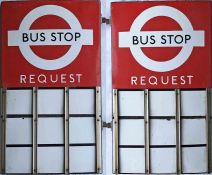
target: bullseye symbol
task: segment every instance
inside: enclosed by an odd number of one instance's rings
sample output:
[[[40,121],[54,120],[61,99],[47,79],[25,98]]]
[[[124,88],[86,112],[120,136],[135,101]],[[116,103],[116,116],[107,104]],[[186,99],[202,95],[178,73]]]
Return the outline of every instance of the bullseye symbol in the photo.
[[[80,23],[74,14],[70,11],[60,6],[54,5],[45,5],[34,9],[25,16],[20,25],[19,30],[13,31],[8,31],[8,46],[18,46],[22,54],[27,61],[34,66],[41,69],[46,70],[56,70],[65,67],[70,64],[76,59],[80,52],[83,45],[93,45],[93,30],[86,29],[82,29],[82,27]],[[71,46],[69,50],[63,56],[58,58],[54,60],[47,60],[38,56],[31,50],[30,46],[44,46],[46,45],[67,45]],[[69,25],[71,29],[50,29],[30,30],[31,25],[39,18],[47,15],[54,15],[60,17],[66,21]],[[27,41],[27,42],[23,40],[26,34],[38,34],[43,37],[37,41]],[[57,40],[55,34],[60,34],[60,40]],[[61,37],[63,33],[63,39]]]
[[[205,32],[198,30],[194,30],[192,25],[188,18],[180,11],[172,7],[166,6],[156,6],[148,9],[143,12],[139,15],[137,17],[132,24],[130,31],[126,32],[119,32],[119,48],[129,48],[133,56],[139,64],[147,69],[157,72],[165,72],[170,71],[176,69],[185,63],[188,59],[192,53],[194,47],[205,47],[205,37],[204,39]],[[182,27],[182,31],[140,31],[140,30],[145,24],[145,23],[154,18],[159,16],[164,17],[168,17],[173,19]],[[139,49],[143,47],[182,47],[181,51],[173,58],[167,61],[156,61],[152,59],[145,55],[141,49]],[[152,42],[146,43],[139,42],[138,38],[142,37],[152,37]],[[173,36],[168,38],[174,42],[166,42],[165,37],[168,36]]]

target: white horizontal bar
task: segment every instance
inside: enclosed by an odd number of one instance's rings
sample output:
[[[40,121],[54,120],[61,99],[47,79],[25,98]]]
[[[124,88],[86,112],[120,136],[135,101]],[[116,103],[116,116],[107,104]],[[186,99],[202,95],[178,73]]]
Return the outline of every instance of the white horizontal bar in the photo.
[[[35,30],[19,31],[21,30],[13,31],[8,31],[8,46],[15,46],[28,45],[32,46],[43,45],[71,45],[75,44],[84,45],[93,45],[93,30],[89,30],[83,29],[84,30],[75,31],[71,29],[65,29],[61,30],[55,29],[51,29],[47,30]],[[30,39],[30,34],[32,39],[31,41]],[[65,34],[67,39],[66,41],[65,37]]]
[[[137,47],[182,47],[190,45],[193,46],[197,46],[201,47],[205,46],[205,42],[204,31],[191,31],[187,32],[181,31],[147,31],[143,32],[119,32],[119,46],[120,48]],[[137,44],[137,42],[133,44],[133,37],[138,38],[139,42]],[[185,42],[180,43],[181,39],[180,36],[182,36],[184,41]],[[142,37],[142,44],[140,41],[140,37]],[[173,42],[175,37],[177,42]],[[148,36],[148,41],[146,44],[147,38]],[[171,37],[171,43],[170,40],[170,35]]]

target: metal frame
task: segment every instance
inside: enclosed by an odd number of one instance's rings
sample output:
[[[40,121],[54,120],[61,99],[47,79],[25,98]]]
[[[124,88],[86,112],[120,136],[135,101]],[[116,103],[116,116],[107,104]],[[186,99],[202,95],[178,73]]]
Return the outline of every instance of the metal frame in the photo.
[[[32,133],[32,151],[33,149],[32,154],[32,172],[33,174],[37,174],[37,153],[38,143],[37,136],[38,115],[38,89],[37,87],[33,87],[32,97],[33,101],[32,103],[33,109],[32,108],[33,115],[32,126],[33,124]]]
[[[209,158],[208,157],[209,163],[209,172],[212,172],[212,137],[211,139],[212,135],[211,133],[212,131],[212,122],[211,124],[212,120],[212,111],[211,107],[212,103],[212,89],[208,89],[209,92],[208,97],[209,102],[208,106],[209,122],[208,134],[209,148],[209,154],[208,152]]]
[[[176,89],[175,91],[176,95],[176,170],[177,174],[181,174],[182,172],[182,156],[181,139],[181,94],[180,89]]]
[[[6,110],[7,106],[6,108],[7,94],[7,89],[2,89],[2,101],[1,99],[2,105],[2,138],[1,153],[1,171],[3,174],[6,173],[6,122],[7,114]]]
[[[146,88],[144,91],[144,122],[145,132],[144,130],[145,134],[145,174],[149,174],[151,173],[150,168],[150,130],[149,113],[149,92]]]
[[[2,88],[0,88],[0,154],[1,152],[0,157],[0,175],[2,172],[2,155],[1,157],[2,153],[2,115],[3,117],[2,109],[2,103],[3,105],[2,100]]]
[[[102,125],[101,110],[101,91],[100,87],[96,87],[96,95],[95,93],[96,104],[95,108],[96,112],[96,163],[97,173],[102,173],[102,157],[101,149],[102,145],[101,138],[102,140],[101,129]],[[176,98],[176,160],[177,175],[182,173],[182,160],[181,131],[181,92],[180,88],[175,90]],[[113,173],[118,175],[119,171],[119,160],[118,143],[119,139],[118,134],[118,90],[114,88],[113,93]],[[150,163],[150,135],[149,104],[149,92],[146,88],[144,91],[144,105],[145,145],[145,168],[146,174],[151,174]],[[1,89],[0,95],[2,122],[2,126],[1,130],[2,137],[1,156],[1,173],[5,173],[6,163],[6,124],[7,114],[6,110],[7,90],[5,89]],[[37,174],[37,146],[38,148],[37,139],[38,110],[38,88],[33,87],[32,95],[33,103],[32,102],[33,108],[33,150],[32,154],[33,164],[33,168],[32,170],[33,174]],[[65,153],[64,157],[65,163],[65,174],[69,174],[69,88],[66,86],[64,95],[65,107],[64,129],[65,135]],[[206,109],[206,125],[207,141],[206,145],[207,153],[206,151],[207,160],[208,174],[211,170],[210,168],[211,160],[211,150],[210,145],[211,138],[210,130],[211,132],[210,123],[211,111],[210,107],[211,103],[211,89],[206,89],[207,102]]]
[[[102,129],[102,125],[101,110],[101,89],[100,87],[96,87],[95,99],[96,103],[96,169],[97,173],[102,173],[102,154],[101,150],[102,146],[102,137],[101,133]]]
[[[206,154],[207,160],[207,173],[210,173],[210,169],[211,157],[210,158],[211,152],[211,131],[210,133],[211,129],[210,126],[211,118],[210,120],[211,111],[210,106],[211,108],[211,91],[210,89],[206,89],[206,96],[207,98],[206,103],[207,101],[206,109],[207,107],[206,112],[206,142],[207,140],[206,147],[207,152],[206,150],[206,152],[207,156]]]
[[[175,89],[176,105],[176,114],[175,118],[176,122],[176,173],[178,174],[182,174],[182,135],[181,106],[181,90],[179,89]],[[117,89],[113,89],[113,173],[118,175],[119,171],[119,162],[118,141],[119,141],[118,132],[118,91]],[[145,174],[149,174],[151,173],[150,152],[150,134],[149,103],[149,90],[145,88],[144,93],[144,116],[145,138]],[[206,138],[207,142],[206,144],[207,169],[207,173],[211,172],[212,161],[211,163],[212,154],[211,147],[212,145],[211,140],[212,142],[211,134],[212,128],[210,128],[211,124],[211,89],[206,89],[207,100],[206,111]]]
[[[113,174],[118,174],[119,172],[119,157],[118,146],[119,142],[118,144],[119,139],[118,134],[118,91],[117,89],[113,89]]]
[[[64,155],[64,170],[65,174],[69,174],[69,88],[67,87],[65,87],[64,96],[64,111],[65,115],[64,120],[64,140],[65,146],[64,150],[65,148]]]
[[[37,161],[38,139],[38,88],[33,86],[32,91],[32,173],[33,175],[37,175],[38,173]],[[101,107],[101,88],[96,86],[95,91],[95,98],[94,96],[96,103],[95,107],[96,115],[96,149],[96,173],[102,173],[102,132],[101,134],[102,128]],[[6,164],[6,159],[5,161],[6,155],[6,120],[7,116],[6,109],[6,89],[0,89],[0,98],[1,106],[0,111],[1,115],[0,119],[2,119],[2,125],[0,134],[2,135],[2,142],[0,146],[0,170],[1,168],[0,173],[7,173],[5,172]],[[66,174],[70,174],[69,171],[69,88],[65,86],[64,97],[64,114],[65,112],[64,121],[64,139],[65,143],[64,160],[64,173]]]

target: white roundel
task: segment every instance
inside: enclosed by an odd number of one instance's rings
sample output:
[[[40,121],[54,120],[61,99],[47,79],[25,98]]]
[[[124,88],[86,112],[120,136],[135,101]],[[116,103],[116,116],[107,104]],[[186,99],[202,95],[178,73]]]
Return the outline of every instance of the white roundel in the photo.
[[[192,26],[189,20],[183,13],[176,9],[172,7],[166,6],[156,6],[148,9],[144,11],[138,16],[136,18],[132,24],[129,32],[119,32],[119,47],[124,48],[129,47],[131,52],[133,56],[140,65],[150,70],[157,72],[165,72],[173,70],[181,66],[187,61],[191,54],[194,46],[204,46],[204,31],[194,31]],[[187,33],[191,36],[191,40],[188,44],[178,45],[177,47],[181,46],[182,48],[180,52],[173,58],[167,61],[156,61],[150,58],[142,51],[141,47],[149,47],[151,46],[132,45],[131,39],[134,34],[145,34],[149,32],[143,32],[139,30],[144,26],[146,22],[153,18],[158,16],[167,17],[174,19],[181,27],[183,31],[150,31],[149,33],[155,34],[157,36],[162,36],[162,33],[166,35],[166,32],[170,34],[172,33],[174,34],[178,33],[178,34],[182,33],[183,34]],[[153,47],[174,47],[174,45],[166,45],[164,46],[157,42]]]
[[[77,57],[81,50],[83,44],[84,45],[93,45],[93,31],[91,30],[82,29],[81,24],[73,13],[65,8],[57,5],[44,5],[39,7],[38,7],[29,12],[24,18],[21,23],[18,31],[9,31],[8,34],[8,45],[11,46],[19,46],[21,52],[24,57],[29,63],[38,68],[45,70],[55,70],[60,69],[70,64]],[[76,31],[80,33],[81,34],[81,38],[78,42],[62,43],[54,43],[49,40],[48,42],[40,43],[33,43],[35,45],[39,47],[39,46],[46,45],[71,45],[70,49],[61,57],[54,60],[47,60],[43,58],[40,57],[33,52],[30,47],[32,43],[31,44],[21,42],[21,37],[20,37],[23,32],[35,31],[42,32],[42,31],[47,34],[48,34],[52,31],[59,31],[57,30],[52,29],[50,30],[46,29],[34,30],[30,30],[30,28],[34,21],[41,17],[48,15],[54,15],[60,17],[66,21],[69,25],[70,26],[70,30],[58,30],[61,31],[69,31],[71,32]],[[14,35],[16,39],[14,42]]]

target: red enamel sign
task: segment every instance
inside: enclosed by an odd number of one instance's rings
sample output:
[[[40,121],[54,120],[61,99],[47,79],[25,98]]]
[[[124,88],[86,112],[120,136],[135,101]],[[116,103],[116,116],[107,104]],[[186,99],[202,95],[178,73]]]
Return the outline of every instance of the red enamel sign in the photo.
[[[71,87],[92,87],[100,85],[100,4],[98,0],[74,1],[65,0],[63,1],[51,1],[45,0],[41,1],[32,1],[4,2],[1,4],[2,30],[2,87],[30,87],[34,86],[43,87],[62,87],[66,86]]]
[[[207,88],[211,87],[211,2],[184,2],[116,2],[112,3],[112,56],[113,78],[113,88],[122,89],[127,89],[148,88],[152,89],[195,88]]]

